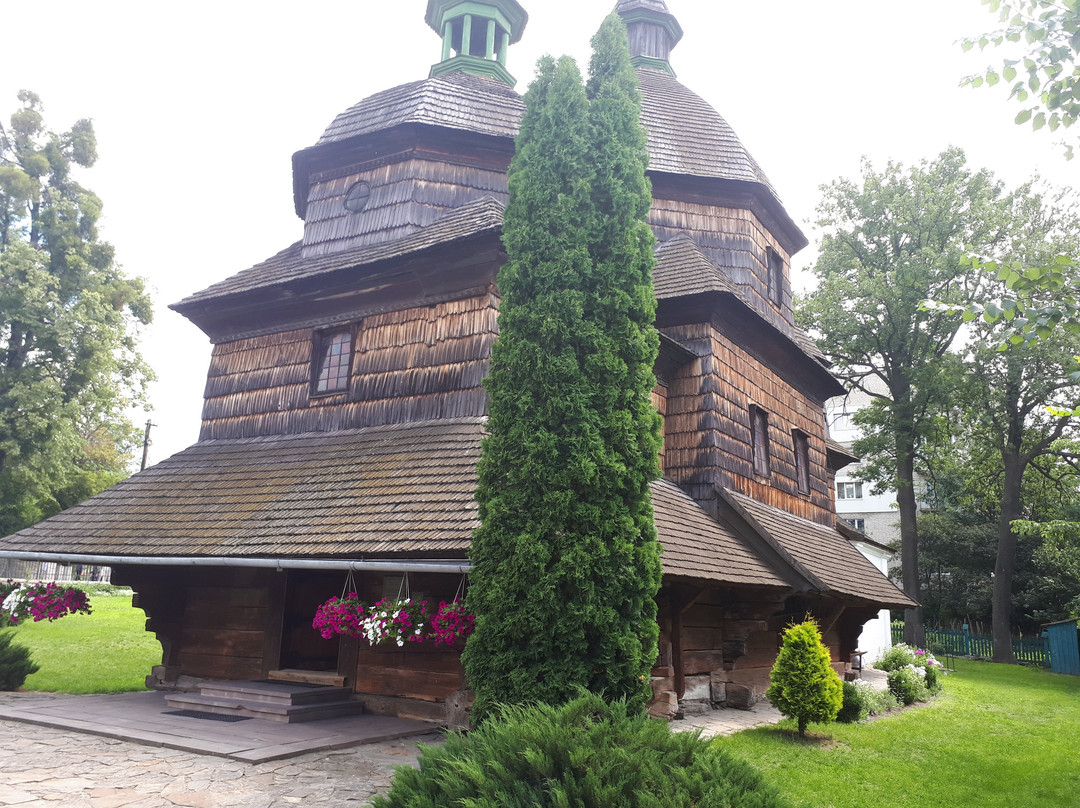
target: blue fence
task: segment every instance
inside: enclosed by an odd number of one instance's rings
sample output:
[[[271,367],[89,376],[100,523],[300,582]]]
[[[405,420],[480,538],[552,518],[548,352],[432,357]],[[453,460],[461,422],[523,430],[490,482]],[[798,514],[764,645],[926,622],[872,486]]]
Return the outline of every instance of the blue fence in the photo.
[[[993,640],[991,635],[971,633],[966,627],[961,630],[943,630],[927,628],[925,631],[928,648],[936,653],[940,650],[956,656],[968,656],[988,658],[993,657]],[[1012,637],[1013,655],[1020,662],[1050,667],[1050,652],[1047,639],[1043,637]],[[892,643],[903,642],[903,624],[892,624]]]

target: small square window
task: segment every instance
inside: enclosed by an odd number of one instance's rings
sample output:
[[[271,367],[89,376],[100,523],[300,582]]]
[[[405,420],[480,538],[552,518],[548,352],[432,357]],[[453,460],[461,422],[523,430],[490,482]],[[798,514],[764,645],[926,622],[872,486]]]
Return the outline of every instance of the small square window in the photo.
[[[319,333],[315,334],[315,346],[313,366],[313,392],[317,394],[340,392],[348,388],[351,369],[353,336],[351,329]]]
[[[844,431],[854,429],[853,413],[848,412],[845,408],[834,413],[832,417],[831,428],[836,431]]]
[[[850,525],[856,530],[865,533],[865,519],[861,518],[853,518],[847,520]]]
[[[784,278],[783,267],[783,258],[774,248],[768,247],[766,251],[767,255],[768,293],[770,301],[779,307],[783,302],[783,282]]]
[[[795,464],[796,479],[799,492],[803,494],[810,494],[809,444],[809,436],[800,430],[793,430],[792,434]]]
[[[755,474],[766,477],[770,475],[770,453],[768,429],[768,413],[757,406],[750,405],[750,416],[751,436],[754,470]]]

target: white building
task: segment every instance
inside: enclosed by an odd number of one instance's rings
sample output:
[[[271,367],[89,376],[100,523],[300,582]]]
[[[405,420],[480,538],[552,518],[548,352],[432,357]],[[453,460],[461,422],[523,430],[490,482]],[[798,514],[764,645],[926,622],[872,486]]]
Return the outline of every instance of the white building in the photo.
[[[838,516],[847,520],[857,529],[877,541],[886,545],[899,540],[899,520],[895,490],[877,494],[871,492],[872,484],[858,480],[861,463],[854,463],[836,472],[836,509]],[[860,390],[850,392],[846,397],[837,397],[829,400],[826,405],[826,416],[831,438],[849,451],[861,433],[854,423],[854,413],[870,405],[872,400],[870,395]]]
[[[862,463],[853,463],[835,473],[835,495],[837,515],[868,537],[868,541],[853,540],[855,547],[886,575],[891,562],[900,558],[886,546],[900,539],[896,493],[892,490],[876,494],[872,492],[873,484],[858,479]],[[831,438],[849,451],[861,434],[854,422],[854,413],[872,404],[872,396],[860,390],[854,390],[846,396],[830,399],[826,404],[826,418]],[[865,652],[864,664],[869,665],[880,656],[892,644],[889,611],[882,609],[877,617],[866,624],[859,639],[859,649]]]

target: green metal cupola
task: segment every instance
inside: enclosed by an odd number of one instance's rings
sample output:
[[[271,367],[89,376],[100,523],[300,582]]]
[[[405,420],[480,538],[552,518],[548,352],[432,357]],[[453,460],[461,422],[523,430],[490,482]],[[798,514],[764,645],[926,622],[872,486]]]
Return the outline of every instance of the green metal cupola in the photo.
[[[675,75],[669,61],[671,51],[684,35],[678,20],[669,11],[664,0],[618,0],[615,10],[627,25],[631,59],[634,67],[646,67],[663,70],[671,75]]]
[[[425,19],[428,24],[443,37],[442,60],[431,68],[430,77],[456,72],[463,72],[498,79],[513,87],[517,80],[506,70],[506,59],[508,46],[519,41],[529,17],[517,0],[429,0]]]

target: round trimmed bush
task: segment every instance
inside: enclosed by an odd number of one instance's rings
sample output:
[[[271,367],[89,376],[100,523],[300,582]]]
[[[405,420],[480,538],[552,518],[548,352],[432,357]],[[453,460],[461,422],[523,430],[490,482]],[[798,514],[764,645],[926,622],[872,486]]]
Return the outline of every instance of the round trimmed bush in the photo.
[[[940,679],[939,667],[936,665],[927,665],[924,669],[925,686],[930,694],[935,695],[939,694],[943,688]]]
[[[845,682],[843,684],[843,700],[841,708],[836,717],[837,722],[844,723],[855,723],[866,720],[869,715],[869,706],[867,700],[867,695],[864,688],[859,686],[855,682]]]
[[[625,702],[606,703],[597,695],[585,694],[561,706],[540,705],[504,707],[469,734],[451,734],[443,745],[423,747],[418,769],[399,768],[387,795],[374,798],[373,808],[445,808],[452,805],[473,808],[623,808],[786,808],[790,805],[765,784],[755,770],[691,732],[672,732],[667,723],[628,711]]]

